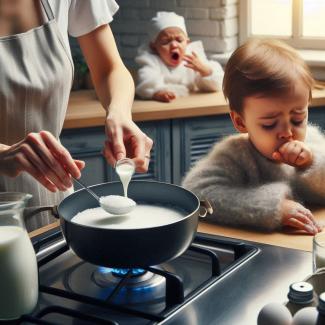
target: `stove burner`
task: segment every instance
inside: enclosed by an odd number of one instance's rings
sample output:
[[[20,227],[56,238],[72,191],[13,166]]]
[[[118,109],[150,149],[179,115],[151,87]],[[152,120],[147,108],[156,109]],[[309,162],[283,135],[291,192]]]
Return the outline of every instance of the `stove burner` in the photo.
[[[93,279],[96,284],[104,288],[120,282],[120,279],[125,277],[129,269],[115,269],[103,267],[100,267],[93,272]],[[150,272],[148,272],[142,269],[133,269],[130,278],[126,282],[125,287],[138,287],[140,291],[140,289],[146,289],[148,280],[150,279],[148,289],[154,284],[152,280],[156,275]],[[139,271],[137,270],[141,270],[141,274]]]
[[[103,267],[97,267],[94,265],[87,263],[79,263],[75,268],[71,269],[69,273],[67,273],[65,281],[65,286],[71,290],[72,292],[106,300],[110,295],[124,276],[128,271],[127,269],[114,269]],[[164,277],[142,269],[132,269],[133,274],[126,280],[126,282],[111,302],[117,304],[125,305],[128,304],[135,304],[147,302],[156,302],[164,299],[166,288],[166,281]]]
[[[113,275],[117,277],[122,278],[125,276],[126,276],[130,269],[116,268],[102,268],[103,273],[111,272],[112,274]],[[131,277],[135,277],[143,275],[146,271],[142,269],[138,268],[135,268],[131,269]]]

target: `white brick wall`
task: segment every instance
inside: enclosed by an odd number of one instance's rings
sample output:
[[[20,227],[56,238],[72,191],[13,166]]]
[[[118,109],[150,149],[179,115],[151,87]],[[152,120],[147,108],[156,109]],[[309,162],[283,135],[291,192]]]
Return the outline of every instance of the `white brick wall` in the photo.
[[[115,16],[111,26],[119,48],[120,53],[126,65],[130,67],[135,67],[134,58],[137,53],[137,49],[142,43],[147,41],[146,34],[150,19],[155,15],[157,11],[174,11],[178,14],[184,16],[189,36],[191,40],[202,40],[207,54],[210,58],[213,54],[232,51],[238,46],[238,10],[237,6],[238,0],[137,0],[117,0],[120,7],[118,12]]]

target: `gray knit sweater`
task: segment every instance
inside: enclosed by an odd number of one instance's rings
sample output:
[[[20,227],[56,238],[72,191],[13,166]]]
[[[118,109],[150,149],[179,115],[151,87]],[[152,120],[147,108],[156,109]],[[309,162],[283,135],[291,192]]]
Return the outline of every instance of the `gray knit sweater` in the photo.
[[[281,226],[280,202],[285,198],[293,199],[301,203],[307,202],[313,204],[320,204],[325,205],[325,137],[317,127],[309,125],[307,129],[307,133],[305,142],[314,153],[314,162],[309,168],[302,170],[283,164],[276,163],[262,156],[249,141],[246,134],[231,135],[215,145],[207,156],[198,161],[194,167],[188,172],[183,181],[183,186],[192,191],[201,199],[209,200],[215,212],[209,218],[217,223],[238,226],[248,226],[271,231]]]

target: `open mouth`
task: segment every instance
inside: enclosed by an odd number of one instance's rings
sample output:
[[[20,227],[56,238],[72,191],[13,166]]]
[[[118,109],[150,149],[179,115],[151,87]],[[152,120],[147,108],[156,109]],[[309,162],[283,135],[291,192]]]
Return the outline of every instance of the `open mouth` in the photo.
[[[171,54],[171,57],[173,61],[178,61],[180,56],[178,53],[175,52]]]

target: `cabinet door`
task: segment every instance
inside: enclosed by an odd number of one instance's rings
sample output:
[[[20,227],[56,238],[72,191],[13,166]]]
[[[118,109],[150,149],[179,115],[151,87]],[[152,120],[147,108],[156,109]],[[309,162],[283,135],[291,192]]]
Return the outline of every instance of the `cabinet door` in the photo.
[[[91,185],[119,179],[111,166],[107,164],[105,159],[102,154],[103,147],[105,139],[105,134],[104,127],[97,127],[95,128],[87,128],[64,130],[60,138],[62,143],[70,152],[75,159],[80,159],[86,161],[86,166],[82,173],[81,180],[87,185]],[[139,123],[140,129],[153,139],[154,143],[148,172],[143,174],[138,173],[134,175],[133,179],[139,179],[156,180],[170,182],[171,178],[170,130],[170,121],[159,121],[157,122],[145,122]]]
[[[85,161],[86,165],[82,173],[81,181],[82,181],[87,185],[92,185],[109,181],[112,177],[112,169],[107,164],[105,159],[102,154],[103,147],[105,139],[105,132],[104,127],[97,127],[95,128],[86,128],[63,130],[60,139],[62,143],[69,151],[73,158],[83,160]],[[80,187],[77,183],[74,188],[78,188]]]
[[[195,162],[207,153],[213,145],[224,137],[231,134],[236,133],[228,114],[224,115],[203,117],[174,120],[172,130],[173,147],[172,174],[173,183],[180,184],[181,180],[185,174]]]
[[[149,136],[154,142],[153,147],[151,151],[151,157],[148,172],[143,174],[142,173],[138,173],[134,175],[134,179],[154,180],[166,182],[171,182],[171,134],[170,136],[171,121],[166,120],[164,121],[154,121],[137,123],[141,130]]]
[[[309,111],[309,122],[319,126],[324,132],[325,130],[325,108],[316,107],[314,108],[310,108]]]

